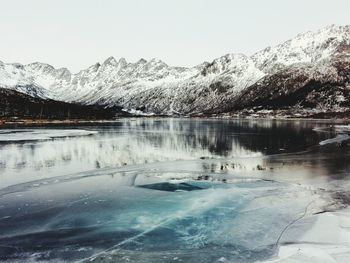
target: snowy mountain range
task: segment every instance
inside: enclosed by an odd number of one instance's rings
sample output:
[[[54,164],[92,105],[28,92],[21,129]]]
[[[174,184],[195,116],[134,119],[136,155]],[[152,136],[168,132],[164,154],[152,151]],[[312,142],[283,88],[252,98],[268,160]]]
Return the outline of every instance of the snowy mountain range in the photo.
[[[239,54],[228,54],[216,59],[210,63],[206,62],[191,68],[169,66],[161,60],[153,59],[148,61],[141,59],[135,63],[128,62],[123,58],[117,60],[111,56],[102,63],[97,63],[75,74],[64,68],[57,69],[47,64],[37,62],[25,65],[16,63],[10,64],[0,62],[0,87],[21,92],[34,97],[88,105],[120,106],[129,111],[141,110],[146,113],[165,114],[203,114],[219,113],[252,108],[273,108],[294,107],[344,110],[348,109],[350,74],[350,26],[338,26],[332,25],[315,32],[308,32],[298,35],[294,38],[274,47],[269,47],[250,56]],[[320,88],[324,93],[312,94],[315,103],[305,103],[310,93],[317,93]],[[328,104],[324,101],[330,98],[321,98],[323,94],[334,100]],[[292,97],[297,93],[297,98],[282,100],[288,96]],[[309,86],[312,81],[316,83],[313,88]],[[328,89],[337,86],[333,93]]]

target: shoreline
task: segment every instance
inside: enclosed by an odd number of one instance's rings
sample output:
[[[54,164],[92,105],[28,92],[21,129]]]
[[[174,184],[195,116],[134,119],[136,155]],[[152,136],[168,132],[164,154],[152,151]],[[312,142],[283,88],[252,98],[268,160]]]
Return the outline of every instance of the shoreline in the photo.
[[[24,119],[10,120],[6,120],[0,119],[0,128],[3,127],[24,126],[28,126],[55,125],[59,125],[80,124],[89,124],[108,123],[112,123],[116,122],[120,120],[120,118],[112,120],[104,119],[99,120],[79,119],[69,119],[65,120],[53,119]]]
[[[119,122],[120,120],[131,119],[139,119],[143,118],[152,119],[162,119],[166,118],[183,119],[214,119],[237,120],[260,120],[283,121],[319,121],[339,123],[350,123],[350,118],[315,118],[307,117],[275,116],[229,116],[225,115],[217,116],[210,115],[206,116],[166,116],[162,115],[144,116],[140,116],[137,115],[133,116],[125,116],[112,119],[68,119],[64,120],[58,119],[27,119],[23,118],[13,119],[0,119],[0,128],[7,126],[9,127],[18,126],[33,126],[50,125],[54,125],[85,124],[105,124]]]

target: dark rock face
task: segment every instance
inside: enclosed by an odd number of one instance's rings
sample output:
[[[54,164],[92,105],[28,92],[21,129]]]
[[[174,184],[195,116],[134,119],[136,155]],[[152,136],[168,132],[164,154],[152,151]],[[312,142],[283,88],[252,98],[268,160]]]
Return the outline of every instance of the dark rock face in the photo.
[[[113,119],[120,111],[120,109],[112,108],[106,109],[100,106],[87,106],[56,101],[37,98],[16,91],[0,88],[0,117],[4,118],[11,117],[15,117],[39,119],[43,118],[44,119]]]

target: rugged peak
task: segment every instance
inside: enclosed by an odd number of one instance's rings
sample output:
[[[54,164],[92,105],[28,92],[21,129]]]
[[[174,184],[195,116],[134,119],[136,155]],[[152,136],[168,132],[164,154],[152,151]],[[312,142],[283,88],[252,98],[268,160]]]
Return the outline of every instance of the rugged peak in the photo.
[[[168,67],[168,65],[166,63],[159,59],[154,58],[150,60],[147,64],[149,64],[155,67]]]
[[[162,63],[166,64],[161,60],[156,58],[152,58],[149,62],[150,63],[157,64],[159,63],[164,64]]]
[[[82,70],[78,73],[75,75],[79,75],[87,73],[89,74],[90,73],[98,71],[101,66],[102,65],[99,62],[95,63],[95,64],[91,66],[86,69]]]
[[[142,58],[137,62],[135,63],[138,64],[146,64],[147,62],[148,61]]]
[[[126,67],[128,64],[125,58],[120,58],[118,62],[114,57],[111,56],[103,62],[100,69],[101,73],[106,71],[110,73],[113,72],[117,73],[120,70]]]
[[[35,62],[33,63],[32,63],[25,65],[25,68],[28,68],[32,70],[37,71],[44,73],[47,73],[55,70],[55,68],[54,67],[50,65],[45,63]]]
[[[122,57],[122,58],[119,59],[118,64],[122,67],[123,67],[128,64],[127,63],[126,59]]]
[[[109,65],[116,66],[118,63],[114,57],[112,56],[108,57],[103,63],[103,65]]]

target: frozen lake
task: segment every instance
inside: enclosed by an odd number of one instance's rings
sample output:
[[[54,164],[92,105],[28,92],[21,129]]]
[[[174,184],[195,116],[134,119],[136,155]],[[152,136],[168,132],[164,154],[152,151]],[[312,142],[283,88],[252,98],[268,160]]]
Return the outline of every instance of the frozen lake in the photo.
[[[350,168],[350,154],[347,134],[338,134],[336,130],[328,128],[334,124],[326,121],[227,120],[163,119],[124,119],[117,122],[92,126],[0,129],[0,261],[67,262],[249,262],[264,261],[277,255],[278,247],[302,236],[314,223],[311,216],[305,224],[293,228],[293,224],[308,214],[316,214],[343,206],[348,202],[346,189]]]

